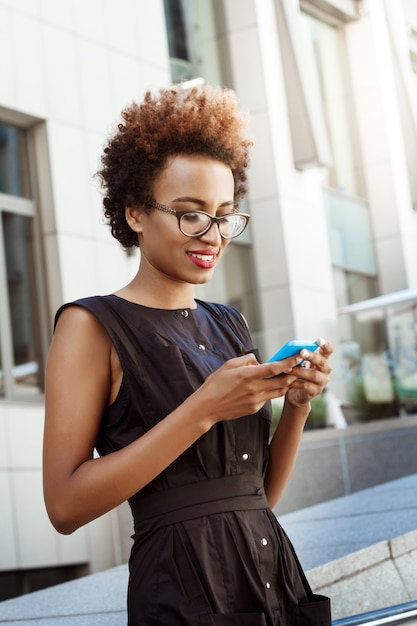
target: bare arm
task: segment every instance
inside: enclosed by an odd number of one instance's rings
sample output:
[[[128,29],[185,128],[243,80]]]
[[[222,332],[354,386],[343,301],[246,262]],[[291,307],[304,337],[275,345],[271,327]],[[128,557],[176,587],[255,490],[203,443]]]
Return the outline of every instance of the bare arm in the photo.
[[[328,359],[333,350],[331,345],[320,340],[320,348],[314,353],[301,353],[310,364],[307,368],[302,367],[298,369],[298,379],[292,383],[286,395],[282,415],[270,444],[269,451],[270,455],[265,480],[265,491],[270,507],[275,506],[282,496],[293,471],[303,430],[311,408],[311,400],[322,392],[327,383],[331,369]]]
[[[228,361],[208,378],[203,385],[175,410],[144,435],[123,449],[98,459],[92,457],[103,411],[117,390],[120,375],[114,365],[114,351],[108,336],[93,315],[79,307],[71,307],[63,312],[59,320],[48,358],[46,373],[46,409],[44,439],[44,494],[48,513],[53,524],[60,533],[68,534],[120,504],[146,485],[218,421],[254,413],[269,399],[283,395],[296,376],[273,379],[267,377],[279,373],[281,364],[274,363],[259,365],[251,354]],[[286,359],[286,365],[289,369],[296,364],[297,358]]]

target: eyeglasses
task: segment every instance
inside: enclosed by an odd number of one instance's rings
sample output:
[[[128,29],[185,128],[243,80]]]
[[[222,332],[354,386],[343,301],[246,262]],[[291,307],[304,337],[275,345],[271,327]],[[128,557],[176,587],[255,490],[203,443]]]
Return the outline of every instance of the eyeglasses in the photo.
[[[232,239],[240,235],[246,227],[251,216],[245,213],[235,212],[218,217],[213,216],[205,212],[197,210],[195,211],[183,211],[173,209],[163,204],[154,201],[149,203],[149,206],[176,216],[180,230],[185,236],[192,237],[197,237],[202,235],[209,231],[213,223],[217,223],[219,230],[221,236],[226,239]]]

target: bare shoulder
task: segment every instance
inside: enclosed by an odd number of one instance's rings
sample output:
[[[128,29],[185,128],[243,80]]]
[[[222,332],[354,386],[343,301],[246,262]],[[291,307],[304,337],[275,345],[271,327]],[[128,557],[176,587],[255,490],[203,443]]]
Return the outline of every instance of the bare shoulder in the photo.
[[[60,314],[56,324],[55,335],[69,332],[81,333],[94,333],[94,335],[100,335],[108,337],[102,325],[93,313],[82,306],[74,305],[69,305]]]
[[[108,403],[111,391],[111,342],[104,329],[92,313],[79,306],[71,306],[64,309],[59,317],[48,355],[46,367],[45,401],[44,452],[44,471],[49,488],[52,492],[59,477],[67,477],[86,461],[93,458],[93,452],[99,431],[103,412]]]
[[[108,395],[111,384],[112,376],[111,366],[112,344],[108,335],[99,321],[92,313],[80,306],[70,306],[63,310],[57,322],[47,361],[47,380],[53,381],[56,388],[62,388],[66,381],[72,381],[80,390],[86,386],[100,388],[102,397]]]
[[[67,353],[78,353],[87,356],[90,352],[92,356],[99,354],[102,359],[104,354],[110,354],[112,344],[107,333],[97,318],[88,310],[80,306],[69,306],[62,311],[57,322],[51,345],[51,350],[61,348]]]

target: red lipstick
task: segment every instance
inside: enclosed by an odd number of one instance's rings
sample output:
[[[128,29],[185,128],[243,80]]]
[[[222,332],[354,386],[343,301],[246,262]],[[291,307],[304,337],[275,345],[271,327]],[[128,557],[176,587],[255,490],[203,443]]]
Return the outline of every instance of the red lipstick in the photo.
[[[188,258],[196,265],[199,267],[209,269],[213,267],[216,263],[217,258],[218,254],[218,250],[208,249],[202,250],[196,250],[188,251],[187,254]]]

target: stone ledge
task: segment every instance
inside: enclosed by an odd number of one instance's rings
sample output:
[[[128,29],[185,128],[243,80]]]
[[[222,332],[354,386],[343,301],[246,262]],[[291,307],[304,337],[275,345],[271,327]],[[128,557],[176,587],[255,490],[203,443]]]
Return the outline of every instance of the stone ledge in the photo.
[[[308,571],[308,576],[310,583],[314,589],[322,589],[329,585],[335,584],[340,581],[345,580],[384,562],[390,560],[391,556],[388,540],[367,548],[361,550]]]
[[[391,550],[393,558],[396,558],[404,554],[409,553],[417,549],[417,530],[408,533],[399,537],[393,539],[390,543]],[[416,520],[416,527],[417,525],[417,518]]]
[[[339,498],[284,515],[280,520],[293,543],[303,565],[307,572],[307,576],[314,591],[331,597],[333,619],[339,619],[411,601],[417,598],[417,481],[417,474],[409,476]]]
[[[417,531],[395,539],[411,548],[408,552],[402,552],[401,556],[393,558],[391,548],[392,542],[383,542],[372,547],[309,571],[307,575],[311,585],[315,591],[331,597],[333,619],[339,619],[364,612],[373,611],[395,605],[409,602],[417,598],[417,582],[415,574],[417,570]],[[387,557],[381,560],[383,553]]]
[[[405,556],[412,559],[417,555],[417,530],[388,541],[384,541],[346,556],[313,569],[308,572],[309,581],[315,589],[321,589],[330,584],[336,584],[341,581],[352,577],[363,571],[374,568],[382,564],[387,561],[395,561]]]

